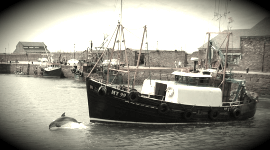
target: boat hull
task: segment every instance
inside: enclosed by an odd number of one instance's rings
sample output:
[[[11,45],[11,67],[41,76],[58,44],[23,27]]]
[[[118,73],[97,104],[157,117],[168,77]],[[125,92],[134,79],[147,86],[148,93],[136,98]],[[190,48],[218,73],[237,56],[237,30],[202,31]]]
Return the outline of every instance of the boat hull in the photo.
[[[56,68],[58,69],[48,70],[44,70],[43,72],[43,76],[46,77],[61,77],[62,72],[61,69],[62,68]]]
[[[254,99],[247,104],[236,105],[215,107],[207,106],[200,106],[188,105],[172,103],[153,98],[145,97],[141,96],[135,101],[131,101],[129,96],[129,92],[112,87],[108,86],[106,88],[106,94],[100,94],[100,86],[106,86],[102,83],[90,78],[86,78],[87,93],[88,99],[88,103],[90,122],[117,123],[145,124],[178,124],[190,122],[196,122],[221,121],[240,120],[247,119],[253,117],[256,112],[256,102]],[[163,105],[166,109],[164,111]]]
[[[74,73],[74,79],[80,81],[85,81],[84,73],[82,71],[81,75],[80,73]]]

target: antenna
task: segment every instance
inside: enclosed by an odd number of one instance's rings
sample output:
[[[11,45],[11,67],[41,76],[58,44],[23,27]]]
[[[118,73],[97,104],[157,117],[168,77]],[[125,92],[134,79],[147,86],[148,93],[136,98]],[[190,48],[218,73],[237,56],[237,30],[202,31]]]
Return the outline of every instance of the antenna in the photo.
[[[121,1],[121,17],[120,24],[122,24],[122,0]],[[120,35],[121,35],[121,34],[120,33]]]

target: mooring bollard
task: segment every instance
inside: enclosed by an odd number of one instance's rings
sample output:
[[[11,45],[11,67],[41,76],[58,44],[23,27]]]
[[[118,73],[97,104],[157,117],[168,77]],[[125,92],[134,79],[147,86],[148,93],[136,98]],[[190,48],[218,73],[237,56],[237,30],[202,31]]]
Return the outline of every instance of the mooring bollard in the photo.
[[[246,68],[246,73],[250,72],[249,71],[249,68]]]

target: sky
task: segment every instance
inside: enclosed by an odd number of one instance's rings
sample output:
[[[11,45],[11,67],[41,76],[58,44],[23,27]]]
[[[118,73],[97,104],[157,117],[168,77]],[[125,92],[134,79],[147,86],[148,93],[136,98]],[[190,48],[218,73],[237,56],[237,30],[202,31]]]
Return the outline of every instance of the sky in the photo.
[[[105,36],[107,36],[109,41],[112,39],[110,43],[104,45],[113,48],[114,38],[113,34],[120,20],[124,28],[125,44],[127,48],[140,49],[145,25],[147,28],[147,35],[144,39],[143,50],[147,49],[145,42],[148,42],[148,50],[184,50],[188,53],[196,52],[203,43],[207,42],[207,37],[206,32],[216,32],[228,29],[229,17],[234,21],[229,24],[230,29],[247,29],[251,28],[264,18],[269,16],[269,9],[265,8],[260,1],[240,0],[122,0],[122,14],[121,11],[121,0],[42,0],[20,1],[9,0],[8,3],[2,4],[0,14],[0,53],[12,53],[16,48],[18,41],[35,42],[44,42],[47,46],[48,50],[52,52],[66,52],[83,51],[90,47],[90,42],[93,41],[93,48],[101,46]],[[223,15],[220,19],[217,14]],[[115,49],[119,49],[117,43]],[[124,49],[123,43],[120,49]]]

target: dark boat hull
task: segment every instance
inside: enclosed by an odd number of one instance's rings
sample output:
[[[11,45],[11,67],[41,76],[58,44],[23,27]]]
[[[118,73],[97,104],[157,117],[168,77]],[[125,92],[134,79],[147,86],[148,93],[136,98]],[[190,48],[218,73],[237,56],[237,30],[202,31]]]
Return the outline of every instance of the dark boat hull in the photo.
[[[80,73],[74,73],[74,79],[80,81],[85,81],[84,73],[82,71],[81,75]]]
[[[57,68],[59,69],[56,69],[48,71],[44,70],[43,72],[43,76],[46,77],[61,77],[62,72],[61,69],[62,68]]]
[[[89,112],[90,122],[117,123],[147,124],[178,124],[190,122],[196,122],[221,121],[238,120],[247,119],[253,117],[256,111],[256,102],[254,99],[247,104],[236,105],[216,107],[207,106],[196,106],[180,104],[172,103],[152,98],[144,97],[140,96],[135,103],[129,99],[129,93],[125,91],[115,88],[107,86],[106,88],[107,90],[105,95],[99,93],[99,87],[105,85],[102,83],[92,79],[86,78],[87,91]],[[167,110],[163,112],[161,105],[166,105]]]

